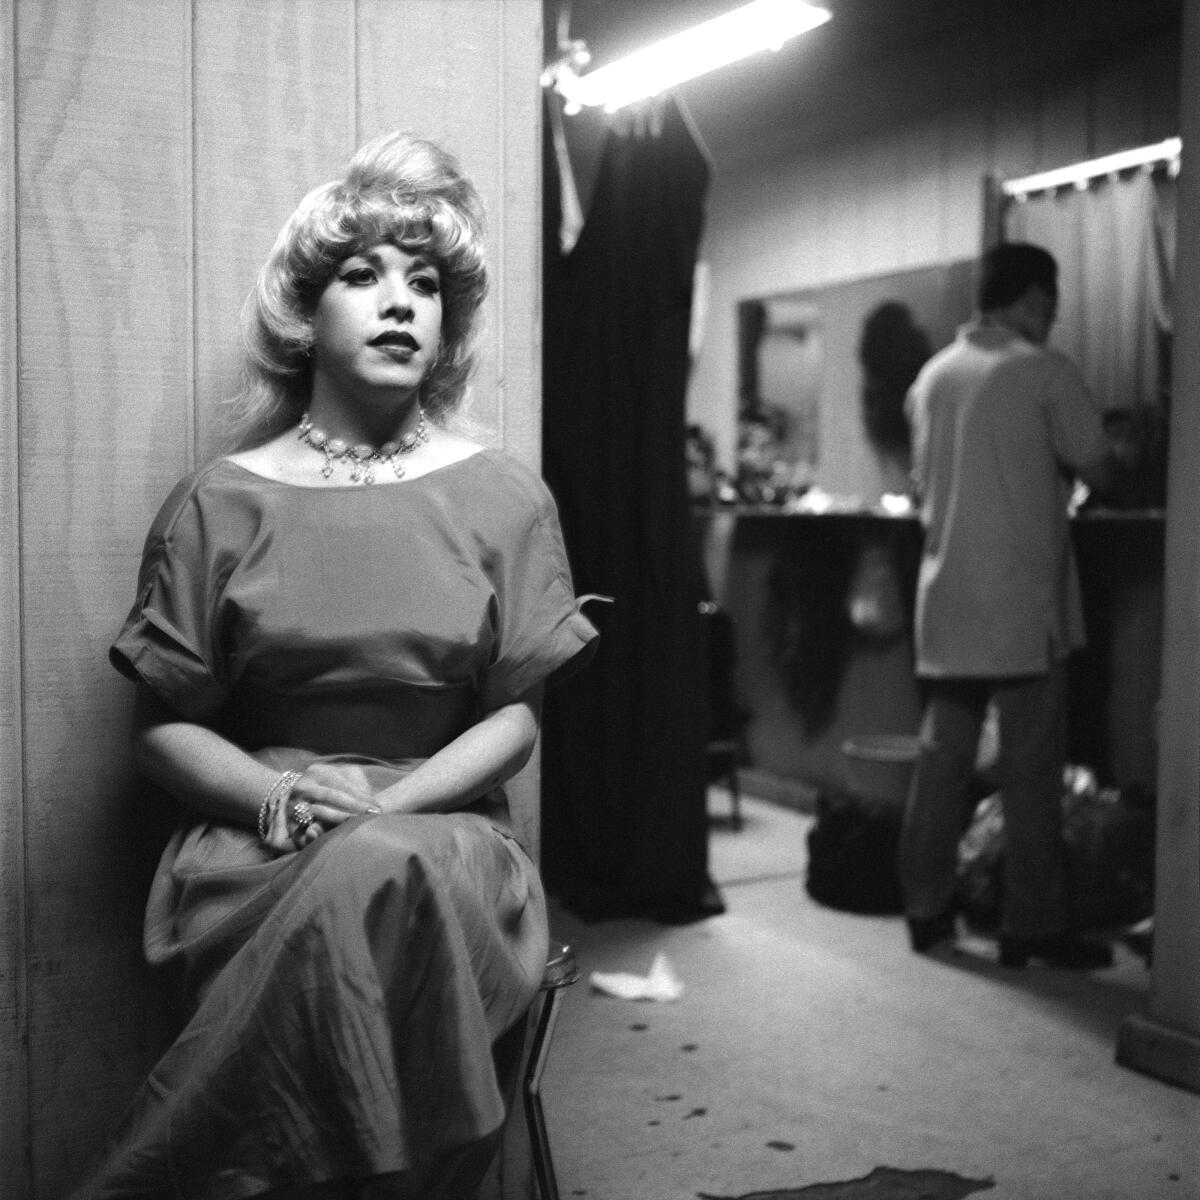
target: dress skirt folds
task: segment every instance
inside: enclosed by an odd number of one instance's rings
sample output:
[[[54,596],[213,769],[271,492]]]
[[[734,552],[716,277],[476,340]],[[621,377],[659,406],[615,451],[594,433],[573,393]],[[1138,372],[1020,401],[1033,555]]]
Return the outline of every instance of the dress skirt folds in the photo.
[[[511,831],[503,793],[497,792],[454,814],[366,814],[329,830],[299,852],[274,857],[252,830],[191,816],[166,846],[145,912],[145,949],[150,962],[182,964],[193,1006],[191,1018],[127,1110],[106,1163],[78,1196],[233,1200],[327,1183],[373,1181],[374,1195],[465,1200],[485,1172],[505,1117],[504,1077],[496,1047],[519,1023],[539,988],[547,953],[545,902],[537,870]],[[378,793],[492,709],[579,664],[596,634],[575,605],[552,500],[536,477],[498,452],[487,451],[424,476],[375,488],[305,489],[263,480],[224,460],[184,480],[164,506],[147,539],[137,602],[111,652],[115,666],[163,698],[182,718],[214,728],[280,772],[320,759],[348,764]]]
[[[489,1047],[521,1017],[538,990],[546,959],[545,912],[538,875],[519,844],[481,813],[386,815],[352,819],[296,854],[272,859],[250,831],[203,823],[172,840],[155,882],[147,917],[147,954],[156,962],[182,957],[201,994],[193,1019],[151,1075],[126,1120],[97,1196],[174,1196],[236,1200],[288,1183],[400,1174],[394,1195],[440,1195],[424,1173],[442,1175],[462,1152],[467,1172],[486,1168],[488,1140],[503,1124],[505,1109]]]

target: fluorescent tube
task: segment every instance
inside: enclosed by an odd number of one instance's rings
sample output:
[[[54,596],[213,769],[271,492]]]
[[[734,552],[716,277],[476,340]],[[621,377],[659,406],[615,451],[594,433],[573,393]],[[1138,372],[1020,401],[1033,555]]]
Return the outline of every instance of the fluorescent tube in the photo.
[[[1178,159],[1181,152],[1181,138],[1171,138],[1159,143],[1117,153],[1041,173],[1002,182],[1003,194],[1018,199],[1036,192],[1049,191],[1065,186],[1086,187],[1089,180],[1140,166],[1149,166],[1162,161],[1170,162]]]
[[[764,49],[778,49],[786,40],[817,27],[830,19],[830,12],[804,0],[755,0],[744,6],[654,44],[584,76],[560,75],[556,86],[570,104],[603,107],[611,111]]]

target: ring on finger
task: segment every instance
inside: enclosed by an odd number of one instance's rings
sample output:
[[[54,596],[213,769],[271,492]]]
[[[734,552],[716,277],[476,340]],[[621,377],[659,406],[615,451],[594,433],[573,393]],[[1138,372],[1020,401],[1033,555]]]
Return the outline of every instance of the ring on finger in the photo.
[[[297,827],[297,831],[303,833],[315,820],[308,802],[299,801],[291,805],[290,814]]]

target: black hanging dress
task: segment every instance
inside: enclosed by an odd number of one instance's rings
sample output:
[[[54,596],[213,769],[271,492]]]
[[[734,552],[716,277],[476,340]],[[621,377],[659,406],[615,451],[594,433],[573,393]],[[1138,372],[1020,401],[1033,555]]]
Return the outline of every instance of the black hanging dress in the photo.
[[[545,187],[544,475],[560,507],[574,577],[579,590],[613,597],[613,603],[587,609],[604,636],[590,670],[547,698],[543,754],[543,873],[550,890],[585,920],[636,915],[666,921],[689,921],[724,910],[707,872],[706,760],[707,682],[699,602],[705,597],[691,525],[684,459],[686,389],[693,277],[709,166],[678,106],[669,98],[651,113],[609,128],[586,222],[573,249],[563,254],[559,244],[559,175],[547,120]]]

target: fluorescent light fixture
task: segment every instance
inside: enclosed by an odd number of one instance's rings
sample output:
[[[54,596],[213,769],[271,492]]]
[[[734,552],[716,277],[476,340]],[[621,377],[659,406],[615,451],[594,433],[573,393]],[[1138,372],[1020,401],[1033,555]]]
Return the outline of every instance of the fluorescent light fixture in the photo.
[[[829,21],[830,12],[804,0],[755,0],[748,4],[643,49],[581,77],[570,74],[558,76],[557,87],[570,105],[601,106],[612,111],[764,49],[778,49],[785,41]]]
[[[1142,166],[1151,166],[1160,162],[1178,163],[1182,147],[1181,138],[1168,138],[1159,143],[1120,152],[1057,169],[1003,182],[1001,186],[1004,195],[1019,199],[1036,192],[1048,191],[1067,186],[1085,188],[1091,179],[1117,174],[1122,171]]]

